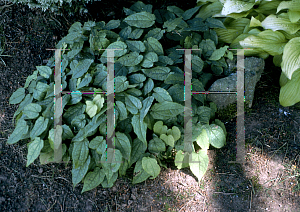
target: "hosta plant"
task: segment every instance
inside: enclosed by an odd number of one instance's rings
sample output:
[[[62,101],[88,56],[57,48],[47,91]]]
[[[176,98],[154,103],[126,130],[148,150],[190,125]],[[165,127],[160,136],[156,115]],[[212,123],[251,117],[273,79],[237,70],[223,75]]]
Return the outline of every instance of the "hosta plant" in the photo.
[[[292,106],[300,101],[300,79],[298,74],[300,67],[300,0],[282,1],[284,0],[248,0],[244,1],[238,0],[197,0],[197,5],[201,8],[196,16],[200,18],[206,18],[210,16],[221,18],[226,28],[215,29],[221,42],[230,43],[230,48],[235,48],[239,49],[246,48],[253,49],[244,51],[244,56],[257,56],[265,59],[270,55],[274,56],[273,61],[275,65],[281,67],[282,71],[280,79],[280,90],[279,101],[282,106]]]
[[[192,53],[193,91],[204,91],[207,84],[213,75],[220,75],[226,65],[224,56],[233,57],[226,47],[218,46],[218,40],[213,28],[223,27],[221,22],[213,19],[203,19],[192,18],[198,7],[183,12],[179,7],[171,6],[166,10],[155,10],[152,14],[152,6],[137,2],[130,9],[124,8],[127,17],[122,20],[112,20],[107,23],[102,21],[97,23],[89,21],[82,24],[77,22],[72,25],[68,34],[55,47],[68,49],[62,53],[61,71],[62,91],[78,91],[73,93],[62,95],[62,126],[55,128],[62,131],[62,150],[64,162],[72,162],[72,179],[74,187],[79,183],[83,182],[82,192],[93,189],[100,184],[104,187],[112,187],[118,176],[133,176],[132,183],[139,183],[157,177],[162,167],[167,167],[167,161],[173,159],[178,168],[189,167],[199,181],[205,173],[208,163],[207,150],[211,144],[214,148],[220,148],[225,145],[226,131],[223,123],[215,118],[216,104],[206,101],[205,94],[192,95],[192,115],[193,131],[192,140],[188,141],[192,149],[188,153],[184,148],[184,91],[183,52],[175,49],[191,48],[202,49]],[[15,129],[6,142],[12,144],[24,139],[29,139],[26,167],[39,158],[40,164],[54,163],[54,151],[56,147],[56,132],[53,128],[54,124],[54,69],[55,61],[53,56],[46,66],[37,66],[37,70],[27,78],[25,85],[16,90],[10,98],[10,104],[20,104],[14,115]],[[106,147],[106,122],[107,100],[106,95],[100,93],[86,94],[82,91],[99,92],[107,92],[107,49],[122,49],[114,52],[115,132],[114,149]],[[107,155],[110,151],[114,153],[114,161],[107,162]],[[164,46],[171,47],[166,50]]]

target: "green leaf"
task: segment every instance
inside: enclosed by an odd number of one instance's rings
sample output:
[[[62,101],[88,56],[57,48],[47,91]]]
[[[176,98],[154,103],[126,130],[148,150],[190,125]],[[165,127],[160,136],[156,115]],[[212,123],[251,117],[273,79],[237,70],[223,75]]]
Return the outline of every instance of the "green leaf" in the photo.
[[[210,28],[222,28],[226,30],[227,29],[224,25],[223,22],[215,18],[207,18],[206,21],[206,25]]]
[[[166,84],[183,84],[184,82],[184,75],[177,73],[175,73],[171,72],[168,76],[164,82]]]
[[[125,101],[126,107],[129,112],[133,114],[137,114],[139,109],[143,108],[142,107],[142,105],[141,101],[137,98],[131,95],[127,95],[129,94],[125,95]]]
[[[160,171],[160,167],[157,163],[156,159],[148,157],[143,157],[142,162],[142,166],[145,171],[150,175],[153,177],[149,179],[153,179],[155,178],[159,175]]]
[[[293,72],[292,79],[288,81],[285,85],[281,87],[280,91],[279,100],[280,104],[285,107],[294,105],[295,104],[299,102],[300,102],[300,67],[299,69]]]
[[[127,52],[127,46],[124,42],[120,41],[116,41],[116,42],[111,43],[105,50],[101,56],[102,57],[107,57],[107,49],[123,49],[121,50],[112,51],[114,52],[114,57],[120,57],[126,54]]]
[[[100,111],[103,107],[104,101],[105,101],[101,94],[96,94],[94,97],[93,101],[97,106],[97,112],[101,112]]]
[[[82,114],[77,116],[72,120],[71,124],[72,126],[78,128],[76,129],[80,129],[84,127],[86,123],[86,118],[84,114]]]
[[[188,20],[189,19],[199,10],[200,6],[199,6],[189,9],[182,14],[182,18],[185,20]]]
[[[28,126],[25,120],[24,119],[20,119],[17,123],[16,127],[13,132],[9,137],[7,141],[8,144],[13,144],[17,142],[22,139],[22,136],[26,134],[27,134],[28,130]]]
[[[192,71],[195,71],[197,73],[201,73],[202,70],[204,66],[204,64],[203,60],[199,57],[195,55],[192,55]]]
[[[171,97],[168,92],[165,89],[158,87],[154,88],[153,91],[156,92],[151,95],[157,100],[157,101],[161,103],[161,102],[165,102],[166,101],[171,102],[173,101]]]
[[[71,98],[68,103],[71,104],[75,104],[79,103],[82,99],[82,93],[81,92],[77,92],[75,93],[71,93]]]
[[[131,165],[137,161],[146,150],[147,149],[147,145],[139,139],[137,137],[135,140],[134,138],[132,145],[132,149],[130,159],[129,167],[131,167]]]
[[[49,85],[46,84],[41,82],[38,82],[35,89],[34,88],[33,95],[34,99],[38,100],[39,101],[43,100],[46,94],[48,89],[49,89]]]
[[[40,112],[41,112],[42,107],[39,104],[31,103],[27,105],[26,105],[23,112],[29,119],[34,119],[38,117]]]
[[[173,137],[175,141],[179,140],[181,136],[181,133],[178,127],[174,126],[172,128],[171,134]]]
[[[198,153],[192,152],[189,163],[190,169],[193,173],[198,179],[198,181],[200,181],[206,172],[208,166],[209,160],[206,150],[200,150]]]
[[[89,148],[94,149],[95,149],[98,154],[104,154],[106,150],[106,140],[103,139],[103,136],[95,136],[97,137],[93,138],[89,144]]]
[[[168,6],[167,9],[168,11],[172,12],[178,16],[178,17],[182,16],[183,13],[184,15],[184,11],[180,8],[176,6]]]
[[[133,177],[133,179],[132,183],[135,184],[142,182],[149,178],[151,175],[146,172],[146,171],[142,169],[137,175]]]
[[[37,75],[38,71],[34,71],[32,75],[28,76],[25,83],[24,88],[27,88],[32,80],[36,80],[37,79]]]
[[[175,160],[174,161],[177,168],[180,169],[184,168],[189,167],[189,162],[188,164],[190,156],[188,152],[183,153],[183,152],[184,151],[180,150],[176,153],[175,158]]]
[[[159,138],[158,137],[154,137],[153,139],[149,141],[148,151],[149,149],[149,151],[154,153],[158,153],[166,151],[166,147],[164,142]]]
[[[300,68],[300,44],[299,46],[300,41],[300,37],[297,37],[290,40],[289,41],[284,47],[281,66],[282,67],[282,71],[289,80],[293,79],[292,78],[293,73]],[[296,79],[295,83],[297,81]]]
[[[119,120],[123,120],[127,118],[127,111],[124,103],[120,101],[116,101],[116,104],[118,109],[120,113]]]
[[[209,138],[206,130],[202,128],[200,128],[201,133],[196,139],[197,144],[203,149],[208,149],[209,147]]]
[[[142,122],[144,118],[147,114],[153,102],[154,98],[155,97],[150,96],[148,97],[147,98],[143,100],[142,104],[143,106],[141,110],[140,111],[140,121]]]
[[[73,187],[75,188],[76,185],[83,179],[86,174],[87,173],[91,158],[90,155],[89,155],[87,159],[82,166],[80,166],[77,168],[75,168],[75,163],[73,163],[72,173],[72,177]]]
[[[144,30],[142,29],[136,29],[132,31],[129,37],[129,38],[134,39],[139,39],[142,34],[143,34]]]
[[[101,184],[103,188],[111,188],[116,180],[117,180],[118,176],[118,172],[114,172],[109,180],[108,178],[107,180],[107,175],[104,179],[104,180]]]
[[[152,79],[150,78],[148,78],[143,88],[143,95],[145,96],[150,92],[151,92],[154,87],[154,83]]]
[[[86,191],[87,191],[91,190],[95,188],[103,182],[105,175],[105,174],[104,170],[99,168],[100,167],[96,167],[93,172],[88,172],[83,181],[84,183],[83,188],[81,192],[81,194]]]
[[[20,112],[24,110],[24,107],[32,102],[33,98],[34,97],[30,94],[27,94],[25,98],[20,104],[16,112],[15,113],[13,118],[17,116]]]
[[[101,159],[102,165],[106,173],[106,175],[108,171],[115,172],[117,172],[121,164],[122,160],[122,156],[121,152],[117,149],[107,148],[107,155],[105,154],[102,155]],[[112,160],[112,164],[110,161],[110,158],[108,158],[109,153],[112,153],[113,158],[111,158]]]
[[[160,42],[156,39],[152,37],[147,38],[147,41],[144,41],[146,47],[146,51],[149,52],[154,52],[158,55],[164,55],[163,48]]]
[[[128,89],[129,83],[127,80],[128,79],[124,76],[119,76],[115,77],[115,92],[118,93],[122,92]]]
[[[42,140],[38,137],[36,137],[33,141],[28,144],[28,148],[27,161],[26,167],[28,167],[40,154],[41,149],[43,148],[44,144],[43,140]]]
[[[97,106],[93,101],[91,101],[87,100],[86,103],[86,112],[90,117],[91,118],[95,116],[97,112],[98,107]]]
[[[137,52],[132,52],[130,53],[125,55],[118,59],[117,62],[119,62],[124,66],[134,66],[139,64],[143,59],[143,55],[139,55],[139,53]]]
[[[158,61],[158,57],[156,53],[152,52],[149,52],[144,55],[144,60],[142,61],[141,66],[145,68],[149,68],[153,66],[153,63]]]
[[[74,135],[72,131],[68,125],[64,124],[63,126],[62,124],[63,131],[62,136],[62,140],[71,139],[75,136]]]
[[[155,15],[152,14],[147,12],[141,12],[137,13],[130,15],[123,20],[128,24],[128,25],[133,26],[140,28],[148,28],[152,26],[155,22]]]
[[[40,75],[43,76],[43,77],[48,79],[52,73],[52,71],[50,67],[46,66],[36,66],[37,69]]]
[[[162,140],[168,145],[172,147],[174,147],[175,142],[173,136],[171,135],[161,134],[160,137],[161,141]]]
[[[77,84],[77,90],[78,90],[83,87],[88,86],[92,79],[92,76],[90,74],[86,74],[85,76],[79,84],[78,86]]]
[[[225,47],[221,47],[220,49],[215,50],[209,59],[210,60],[217,60],[222,59],[220,58],[224,56],[226,51],[229,46],[223,46]]]
[[[143,42],[139,41],[133,41],[127,40],[125,41],[128,46],[129,49],[133,52],[138,52],[136,53],[144,52],[146,48]]]
[[[124,159],[128,160],[130,159],[131,151],[131,146],[130,142],[128,138],[125,134],[120,132],[116,132],[116,149],[120,150],[120,151],[122,154],[123,158],[126,158]]]
[[[155,103],[152,107],[150,114],[151,114],[154,119],[168,119],[176,116],[184,112],[184,106],[174,102],[170,102],[166,101],[167,102]]]
[[[48,125],[49,119],[44,119],[44,117],[40,116],[36,121],[34,126],[30,133],[30,136],[31,140],[35,139],[36,137],[40,135],[46,130]]]
[[[120,26],[120,20],[110,20],[106,25],[104,28],[104,29],[109,30],[117,28]]]
[[[170,71],[170,68],[166,67],[159,66],[149,69],[142,69],[142,71],[146,76],[151,78],[155,80],[159,80],[162,81],[166,79]]]
[[[19,103],[24,99],[25,95],[25,90],[22,86],[21,88],[18,88],[12,95],[9,100],[9,103],[12,104],[17,104]]]
[[[163,28],[167,28],[167,32],[171,32],[171,31],[175,30],[176,27],[183,21],[182,18],[183,17],[178,17],[180,18],[170,19],[168,21],[164,22],[163,27]]]
[[[209,124],[211,109],[211,108],[204,106],[200,106],[199,108],[198,106],[197,113],[199,116],[199,121],[202,125],[207,124]]]
[[[131,123],[133,127],[135,133],[139,139],[145,143],[145,145],[147,145],[146,134],[147,128],[147,124],[143,121],[140,120],[140,115],[134,115],[132,119],[132,122]]]
[[[80,60],[76,66],[72,70],[73,73],[72,78],[78,78],[84,75],[88,70],[90,66],[94,61],[93,59],[83,59],[85,60]]]
[[[85,109],[86,109],[86,105],[80,102],[79,103],[75,105],[68,108],[66,112],[63,113],[63,118],[64,118],[68,121],[66,122],[71,124],[71,121],[77,116],[84,113]]]
[[[85,162],[88,157],[89,153],[89,148],[88,150],[89,142],[86,138],[83,141],[75,142],[74,143],[72,154],[73,163],[75,164],[75,168],[79,168],[77,167],[84,165]]]
[[[165,124],[164,126],[162,121],[158,121],[154,124],[153,129],[154,133],[159,134],[157,135],[166,134],[168,129],[168,128]]]
[[[146,39],[150,37],[152,37],[158,40],[160,40],[163,36],[163,35],[165,32],[165,30],[161,30],[160,28],[155,28],[151,30],[145,35],[144,39]]]

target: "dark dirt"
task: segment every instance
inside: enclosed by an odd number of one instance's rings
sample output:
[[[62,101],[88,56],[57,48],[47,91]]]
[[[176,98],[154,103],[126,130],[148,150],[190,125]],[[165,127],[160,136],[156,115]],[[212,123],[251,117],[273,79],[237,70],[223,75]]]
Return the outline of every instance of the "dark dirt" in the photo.
[[[26,169],[26,162],[27,148],[25,140],[13,145],[7,145],[6,140],[13,131],[12,116],[17,109],[17,105],[9,105],[8,100],[14,91],[25,84],[26,79],[38,66],[46,64],[45,60],[49,59],[54,53],[44,49],[53,47],[66,34],[71,24],[77,21],[84,22],[90,20],[107,22],[112,19],[119,19],[124,17],[122,10],[123,6],[128,8],[136,1],[104,0],[95,3],[90,14],[67,16],[60,16],[22,5],[10,5],[3,7],[4,3],[0,3],[1,38],[6,38],[5,51],[1,54],[10,56],[0,56],[4,61],[6,65],[0,63],[0,195],[0,211],[227,211],[300,211],[299,153],[300,145],[300,110],[295,107],[284,108],[278,103],[280,69],[273,66],[271,60],[267,61],[265,71],[256,88],[255,97],[252,108],[245,113],[245,124],[247,155],[246,164],[229,164],[228,161],[234,160],[235,156],[236,119],[233,112],[226,116],[224,112],[217,115],[225,124],[228,134],[226,147],[219,149],[213,149],[209,151],[210,162],[208,171],[199,185],[193,175],[188,169],[178,170],[173,168],[163,169],[157,178],[137,185],[132,185],[129,179],[124,177],[117,180],[112,188],[105,189],[100,186],[88,192],[81,194],[82,184],[72,188],[71,167],[60,164],[39,165],[38,159]],[[194,7],[195,3],[187,3],[183,4],[179,1],[143,1],[152,4],[156,8],[163,6],[175,5],[185,10]],[[291,113],[285,115],[284,111]]]

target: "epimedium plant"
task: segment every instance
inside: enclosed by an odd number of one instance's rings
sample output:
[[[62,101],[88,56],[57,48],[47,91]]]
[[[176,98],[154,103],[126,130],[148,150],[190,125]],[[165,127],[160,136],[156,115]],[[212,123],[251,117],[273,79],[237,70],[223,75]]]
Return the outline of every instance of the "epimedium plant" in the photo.
[[[140,1],[128,8],[123,8],[127,16],[124,20],[112,20],[107,23],[87,21],[83,25],[77,21],[70,27],[69,32],[55,47],[63,49],[69,48],[68,52],[63,51],[61,65],[62,91],[78,91],[73,93],[62,95],[62,126],[57,126],[56,131],[53,128],[54,120],[54,57],[51,58],[46,66],[37,66],[37,70],[27,78],[24,86],[16,90],[10,98],[10,104],[20,104],[14,115],[15,129],[6,142],[12,144],[24,139],[31,139],[28,144],[27,167],[39,157],[41,165],[54,162],[54,152],[57,147],[56,132],[61,130],[63,162],[72,162],[72,180],[74,188],[78,183],[83,182],[82,192],[90,190],[101,184],[104,187],[112,187],[118,176],[133,176],[132,183],[139,183],[157,177],[162,166],[167,168],[167,161],[172,158],[179,169],[189,167],[199,180],[204,176],[208,165],[207,150],[211,145],[216,148],[222,148],[226,142],[226,130],[224,124],[215,118],[216,106],[213,102],[207,102],[204,94],[192,95],[192,141],[189,140],[190,152],[185,151],[184,128],[184,72],[179,68],[183,63],[183,53],[175,48],[192,48],[201,50],[192,52],[192,91],[204,91],[208,82],[215,75],[220,75],[227,65],[224,57],[232,58],[232,54],[227,50],[227,46],[218,46],[218,38],[213,28],[218,27],[224,28],[222,22],[211,18],[192,18],[199,8],[197,7],[184,11],[175,6],[169,6],[167,10],[159,9],[152,12],[152,5],[146,5]],[[122,49],[114,52],[115,92],[115,149],[106,148],[106,117],[107,105],[105,95],[97,93],[91,94],[83,94],[84,91],[99,92],[107,92],[107,49]],[[107,162],[107,152],[114,152],[113,162]],[[172,48],[164,49],[163,47],[171,44]]]

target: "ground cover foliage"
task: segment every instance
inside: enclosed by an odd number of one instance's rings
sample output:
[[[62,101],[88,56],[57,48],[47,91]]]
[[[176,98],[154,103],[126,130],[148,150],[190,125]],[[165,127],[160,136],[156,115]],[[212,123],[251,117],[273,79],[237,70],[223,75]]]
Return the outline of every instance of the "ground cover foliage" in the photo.
[[[107,23],[88,21],[83,24],[76,22],[70,28],[67,35],[57,44],[56,48],[71,49],[62,55],[62,90],[77,91],[107,91],[107,70],[105,65],[107,61],[107,49],[123,49],[115,52],[115,69],[116,129],[115,150],[106,148],[106,114],[107,106],[104,95],[98,94],[89,95],[80,93],[65,94],[62,99],[63,125],[53,129],[54,107],[53,99],[54,89],[54,57],[52,57],[46,66],[36,66],[37,70],[26,79],[25,85],[14,92],[10,98],[10,104],[21,104],[14,115],[16,128],[8,139],[7,144],[13,144],[23,139],[31,139],[28,145],[27,166],[39,157],[41,164],[54,162],[54,152],[60,144],[54,139],[62,135],[63,161],[72,161],[72,179],[74,187],[83,180],[84,185],[82,192],[93,189],[100,184],[104,187],[112,187],[118,176],[126,175],[127,171],[133,171],[133,184],[157,177],[160,172],[160,166],[166,167],[166,160],[175,158],[178,169],[189,167],[199,181],[206,172],[208,165],[207,151],[210,145],[217,148],[223,147],[226,139],[226,128],[220,120],[215,119],[216,105],[205,101],[205,95],[199,94],[192,97],[193,137],[185,149],[183,132],[184,92],[184,73],[178,66],[183,64],[183,52],[177,51],[176,48],[202,49],[192,54],[193,91],[204,91],[207,84],[214,76],[222,74],[223,68],[227,66],[224,57],[232,58],[232,53],[227,50],[227,46],[218,47],[218,39],[213,28],[225,28],[221,21],[210,18],[204,20],[200,18],[192,18],[199,8],[197,7],[184,11],[175,6],[170,6],[165,10],[155,10],[152,14],[152,6],[137,2],[129,8],[123,8],[127,16],[124,20],[112,20]],[[104,163],[107,159],[106,152],[114,151],[115,161],[123,162]],[[165,42],[173,47],[165,49]],[[134,164],[134,170],[130,169]]]

